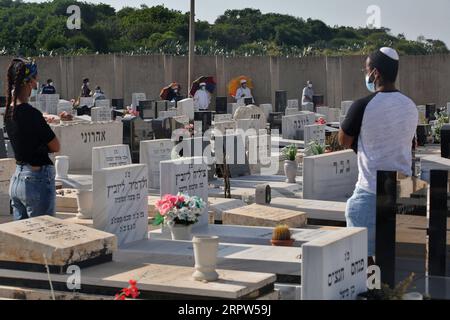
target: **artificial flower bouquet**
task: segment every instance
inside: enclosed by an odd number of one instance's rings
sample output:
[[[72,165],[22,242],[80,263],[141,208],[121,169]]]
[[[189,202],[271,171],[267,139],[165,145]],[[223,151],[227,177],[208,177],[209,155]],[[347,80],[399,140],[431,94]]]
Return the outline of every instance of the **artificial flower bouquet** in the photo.
[[[189,195],[179,193],[178,195],[165,195],[162,199],[156,202],[156,208],[158,212],[155,218],[154,225],[160,225],[164,223],[170,226],[179,225],[189,226],[197,223],[205,206],[205,202],[200,197],[194,196],[190,197]]]

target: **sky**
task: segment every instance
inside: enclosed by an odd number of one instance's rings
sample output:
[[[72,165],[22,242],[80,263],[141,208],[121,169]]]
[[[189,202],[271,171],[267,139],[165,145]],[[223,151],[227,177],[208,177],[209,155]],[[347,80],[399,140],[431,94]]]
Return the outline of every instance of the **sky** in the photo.
[[[227,9],[257,8],[264,13],[273,12],[292,15],[298,17],[319,19],[331,26],[337,25],[358,27],[365,26],[372,13],[368,14],[367,10],[370,6],[374,5],[379,7],[381,26],[390,28],[394,34],[404,33],[407,39],[415,40],[422,35],[427,38],[440,39],[450,48],[450,0],[430,0],[426,1],[420,0],[225,0],[196,0],[196,18],[212,22]],[[127,6],[137,7],[143,4],[150,6],[162,4],[169,8],[179,10],[184,12],[189,11],[190,0],[104,0],[83,0],[96,3],[100,2],[109,4],[118,9]],[[34,2],[42,2],[39,0],[28,0]]]

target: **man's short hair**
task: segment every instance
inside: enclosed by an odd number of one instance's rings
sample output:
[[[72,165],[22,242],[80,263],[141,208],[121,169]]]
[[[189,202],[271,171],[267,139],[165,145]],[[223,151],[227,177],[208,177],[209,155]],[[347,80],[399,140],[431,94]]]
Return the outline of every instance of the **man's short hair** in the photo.
[[[52,79],[48,79],[47,82],[47,84],[51,84],[49,83],[53,82]]]
[[[369,56],[370,60],[370,67],[375,68],[379,71],[383,79],[392,83],[396,81],[398,75],[399,65],[399,56],[395,49],[384,47],[374,52]]]
[[[89,82],[89,79],[88,78],[84,78],[83,81],[83,83],[85,83]]]

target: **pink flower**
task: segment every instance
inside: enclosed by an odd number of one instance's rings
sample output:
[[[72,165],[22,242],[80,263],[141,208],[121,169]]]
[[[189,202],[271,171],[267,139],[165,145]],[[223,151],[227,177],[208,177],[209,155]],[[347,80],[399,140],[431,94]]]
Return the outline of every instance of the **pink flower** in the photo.
[[[179,200],[177,196],[169,195],[167,200],[174,206],[176,206]]]
[[[173,207],[174,206],[168,203],[164,203],[159,209],[160,214],[163,216],[165,216]]]
[[[179,195],[177,198],[177,200],[179,203],[183,203],[185,201],[185,197],[183,195]]]

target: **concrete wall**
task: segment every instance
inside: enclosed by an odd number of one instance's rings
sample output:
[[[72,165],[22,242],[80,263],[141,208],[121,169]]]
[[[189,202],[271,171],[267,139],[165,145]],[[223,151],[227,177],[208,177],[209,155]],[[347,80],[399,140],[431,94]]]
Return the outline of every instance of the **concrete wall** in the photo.
[[[364,66],[365,56],[289,58],[253,57],[196,56],[195,61],[195,76],[208,75],[216,77],[218,84],[217,95],[227,95],[227,83],[233,78],[240,75],[246,75],[252,78],[255,86],[253,91],[257,104],[274,103],[274,94],[276,90],[288,90],[288,99],[300,99],[302,89],[306,80],[313,80],[316,93],[324,94],[326,103],[329,107],[339,107],[342,100],[354,100],[368,94],[364,82],[364,74],[360,71]],[[174,80],[182,84],[183,94],[187,94],[187,57],[158,55],[138,56],[110,55],[90,55],[86,56],[60,57],[49,57],[37,58],[41,82],[45,82],[47,78],[52,78],[62,98],[69,99],[78,97],[82,78],[89,76],[92,90],[97,85],[101,86],[108,98],[124,98],[127,104],[131,104],[131,93],[136,92],[145,92],[148,98],[158,99],[161,88]],[[401,58],[400,74],[398,82],[399,87],[404,93],[413,98],[417,105],[433,102],[441,106],[450,101],[450,61],[450,55],[436,55],[434,56],[405,56]],[[1,95],[5,94],[5,71],[11,58],[2,56],[0,60],[0,70],[4,70],[0,78]]]

